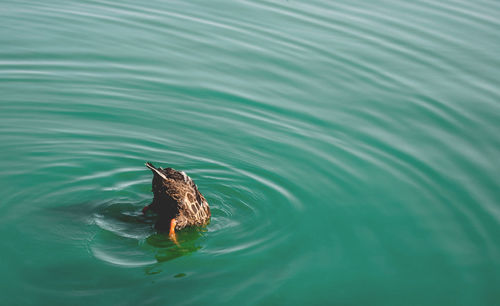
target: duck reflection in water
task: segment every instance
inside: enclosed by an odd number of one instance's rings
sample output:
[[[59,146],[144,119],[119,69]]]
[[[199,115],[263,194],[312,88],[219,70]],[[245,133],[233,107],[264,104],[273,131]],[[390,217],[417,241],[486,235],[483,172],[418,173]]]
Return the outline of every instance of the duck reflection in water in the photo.
[[[199,238],[203,237],[206,228],[192,227],[186,228],[176,234],[176,238],[175,243],[166,233],[160,232],[150,233],[155,221],[154,216],[144,216],[142,213],[138,214],[137,209],[137,205],[130,203],[107,203],[100,206],[97,211],[93,213],[94,224],[98,224],[101,229],[93,237],[93,247],[106,252],[111,252],[110,257],[120,257],[122,253],[143,254],[143,259],[147,258],[153,255],[157,262],[159,263],[175,259],[195,252],[201,248],[200,242]],[[158,273],[159,266],[154,265],[147,268],[147,273]]]
[[[174,242],[163,234],[157,233],[150,236],[145,240],[147,244],[155,248],[155,257],[158,262],[163,262],[172,260],[182,256],[188,255],[201,249],[201,245],[196,241],[204,234],[201,230],[196,228],[188,228],[177,234],[177,242]]]

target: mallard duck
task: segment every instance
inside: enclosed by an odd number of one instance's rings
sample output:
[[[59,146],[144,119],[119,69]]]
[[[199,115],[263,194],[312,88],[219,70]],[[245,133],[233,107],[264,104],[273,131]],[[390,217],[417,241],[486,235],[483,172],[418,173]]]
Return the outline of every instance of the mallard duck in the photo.
[[[145,164],[154,174],[152,181],[152,191],[154,195],[152,203],[144,207],[142,211],[145,215],[148,209],[158,214],[158,219],[154,227],[160,231],[164,231],[168,230],[171,238],[176,242],[175,230],[180,230],[189,226],[202,226],[209,223],[211,215],[209,205],[205,198],[198,190],[197,186],[190,177],[183,172],[175,170],[171,168],[162,169],[161,167],[157,168],[149,162]]]

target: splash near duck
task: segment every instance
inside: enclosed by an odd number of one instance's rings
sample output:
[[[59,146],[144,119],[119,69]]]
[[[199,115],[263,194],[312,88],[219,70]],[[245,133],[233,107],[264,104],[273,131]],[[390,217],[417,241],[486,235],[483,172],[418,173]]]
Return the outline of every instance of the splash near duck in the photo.
[[[169,231],[169,235],[173,241],[177,243],[175,231],[191,226],[202,226],[209,223],[211,215],[209,205],[205,198],[198,190],[197,186],[190,177],[183,172],[170,168],[163,169],[160,167],[157,168],[148,162],[146,166],[153,171],[152,190],[154,197],[152,203],[144,207],[142,211],[145,214],[150,210],[156,213],[159,217],[154,227],[159,231]]]

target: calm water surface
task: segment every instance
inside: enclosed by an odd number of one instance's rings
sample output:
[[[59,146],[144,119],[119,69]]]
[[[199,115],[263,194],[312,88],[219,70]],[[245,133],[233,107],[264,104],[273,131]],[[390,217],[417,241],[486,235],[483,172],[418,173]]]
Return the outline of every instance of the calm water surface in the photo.
[[[500,3],[496,1],[148,1],[4,1],[0,1],[0,290],[4,305],[428,305],[498,305],[500,298],[500,60]],[[180,232],[180,248],[152,229],[153,220],[141,216],[140,210],[151,201],[151,172],[142,165],[147,161],[184,170],[194,179],[212,207],[213,217],[209,227]]]

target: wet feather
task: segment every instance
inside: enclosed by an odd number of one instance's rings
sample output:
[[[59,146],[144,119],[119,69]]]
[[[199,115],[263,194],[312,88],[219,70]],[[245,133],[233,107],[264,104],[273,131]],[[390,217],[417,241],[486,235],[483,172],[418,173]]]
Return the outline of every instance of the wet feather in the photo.
[[[209,223],[211,215],[209,205],[205,198],[199,191],[195,183],[186,173],[170,168],[157,168],[150,163],[146,163],[146,166],[153,171],[154,175],[152,182],[152,189],[154,196],[152,203],[147,208],[157,213],[159,218],[155,225],[158,230],[167,230],[171,220],[174,218],[177,220],[176,226],[176,230],[191,226],[202,226]]]

